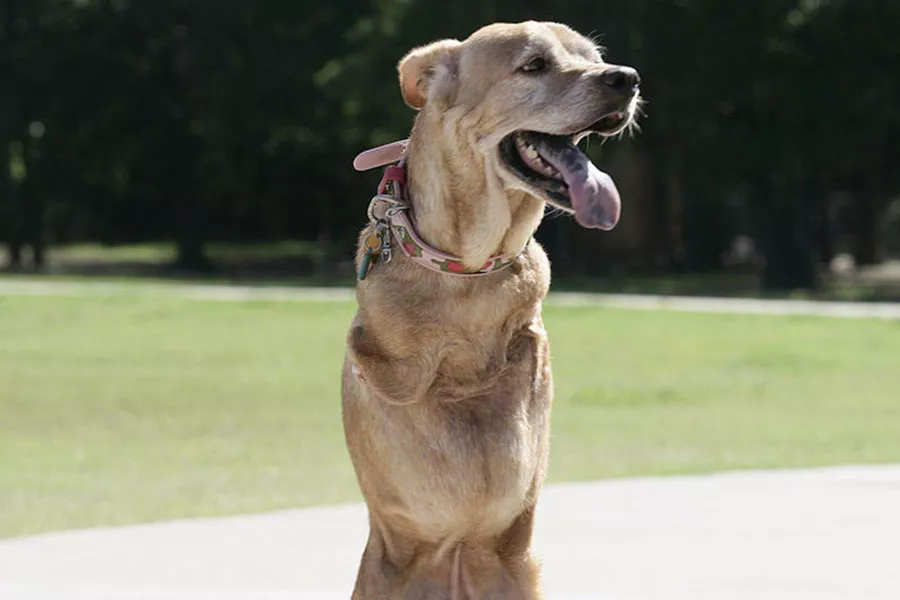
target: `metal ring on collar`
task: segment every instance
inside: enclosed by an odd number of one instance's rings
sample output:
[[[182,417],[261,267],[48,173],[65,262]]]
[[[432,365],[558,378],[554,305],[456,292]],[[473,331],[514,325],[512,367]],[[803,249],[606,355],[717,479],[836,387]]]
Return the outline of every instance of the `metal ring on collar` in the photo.
[[[371,199],[367,211],[367,215],[371,223],[378,220],[374,213],[375,207],[378,202],[384,202],[387,204],[391,205],[385,212],[385,216],[388,217],[394,216],[399,211],[405,210],[409,207],[403,201],[386,194],[378,194]]]

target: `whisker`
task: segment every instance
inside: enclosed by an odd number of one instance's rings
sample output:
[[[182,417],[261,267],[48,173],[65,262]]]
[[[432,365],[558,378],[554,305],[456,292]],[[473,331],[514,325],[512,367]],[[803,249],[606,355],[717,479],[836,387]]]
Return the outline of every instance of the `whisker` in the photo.
[[[545,214],[545,218],[554,219],[566,214],[565,211],[558,207],[548,203],[546,205]]]

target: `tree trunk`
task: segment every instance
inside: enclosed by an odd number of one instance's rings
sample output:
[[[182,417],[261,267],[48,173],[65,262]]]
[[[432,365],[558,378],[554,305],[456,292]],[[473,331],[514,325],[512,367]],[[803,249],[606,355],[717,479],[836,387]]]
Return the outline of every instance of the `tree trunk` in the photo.
[[[212,266],[205,254],[205,247],[197,204],[197,198],[192,194],[182,192],[179,196],[178,205],[175,209],[177,217],[177,228],[176,239],[178,252],[176,263],[177,268],[195,272],[205,272],[210,271]],[[186,186],[189,191],[191,186]]]
[[[686,265],[689,270],[701,272],[719,270],[722,266],[723,257],[728,244],[723,202],[717,198],[718,186],[715,177],[707,169],[689,165],[682,171],[685,192],[683,204],[682,225]]]
[[[882,259],[882,234],[880,224],[883,201],[881,178],[876,168],[871,168],[866,175],[866,180],[861,194],[857,199],[855,242],[854,252],[856,264],[860,266],[874,265],[880,263]]]
[[[818,254],[820,262],[827,265],[834,259],[836,252],[834,236],[834,224],[832,200],[828,197],[824,197],[818,211],[818,244],[819,250]]]
[[[191,37],[197,31],[190,26],[189,17],[185,15],[181,26],[176,28],[175,43],[170,57],[175,99],[181,105],[171,122],[172,135],[169,140],[178,151],[169,153],[169,173],[171,188],[170,196],[176,203],[174,213],[177,220],[176,240],[178,249],[177,267],[185,270],[203,272],[211,270],[211,264],[205,254],[204,245],[202,205],[198,187],[196,170],[201,148],[198,138],[191,130],[192,108],[190,100],[190,90],[196,69]]]
[[[685,236],[683,225],[684,221],[684,213],[683,172],[680,168],[680,164],[673,160],[666,169],[664,195],[665,199],[664,218],[667,225],[666,244],[671,265],[677,269],[684,269],[686,261]]]
[[[25,229],[24,202],[21,187],[11,182],[7,185],[8,201],[7,220],[6,224],[9,259],[8,267],[12,270],[20,270],[23,265],[23,248],[25,241]]]
[[[679,259],[676,250],[676,226],[674,222],[677,216],[673,207],[677,202],[675,197],[680,189],[678,176],[674,169],[669,167],[669,157],[671,153],[664,151],[660,143],[659,144],[649,150],[650,159],[648,173],[651,179],[650,192],[650,206],[653,213],[648,222],[651,229],[651,239],[655,240],[653,248],[655,254],[656,266],[665,269],[673,269],[678,265]]]
[[[781,190],[772,190],[771,186],[764,184],[758,191],[762,206],[770,206],[769,213],[765,218],[765,227],[764,244],[766,260],[763,272],[763,290],[779,292],[801,289],[814,290],[818,288],[818,280],[815,257],[816,252],[814,246],[808,214],[804,207],[807,202],[802,193],[790,186],[782,186]]]
[[[38,142],[26,135],[23,152],[26,162],[27,176],[21,183],[25,238],[32,250],[32,266],[35,271],[42,271],[45,265],[44,210],[44,198],[39,184],[40,180],[40,157]]]
[[[3,188],[5,205],[1,222],[4,227],[8,253],[8,269],[17,271],[22,268],[23,229],[22,224],[22,206],[18,188],[8,177]]]
[[[834,227],[834,202],[830,191],[833,187],[827,175],[820,169],[818,174],[814,180],[812,192],[814,196],[815,206],[815,240],[818,250],[817,257],[820,264],[830,265],[836,254]]]

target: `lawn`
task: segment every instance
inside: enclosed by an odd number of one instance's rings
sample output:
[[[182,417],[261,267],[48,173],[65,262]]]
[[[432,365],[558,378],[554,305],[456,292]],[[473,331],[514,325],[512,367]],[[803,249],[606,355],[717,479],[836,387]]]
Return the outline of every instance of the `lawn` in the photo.
[[[268,510],[359,499],[340,424],[339,376],[344,332],[355,306],[347,302],[301,301],[202,301],[136,285],[134,294],[82,297],[0,297],[0,538],[56,529]],[[553,481],[750,468],[900,461],[900,322],[632,311],[597,308],[550,307],[545,315],[552,342],[556,385],[551,472]]]

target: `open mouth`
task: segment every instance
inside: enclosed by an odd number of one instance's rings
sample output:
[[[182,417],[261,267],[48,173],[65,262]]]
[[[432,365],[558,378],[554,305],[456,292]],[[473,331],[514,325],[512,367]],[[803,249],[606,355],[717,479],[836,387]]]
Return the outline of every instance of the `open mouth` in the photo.
[[[617,224],[621,210],[621,203],[618,191],[611,177],[596,167],[575,143],[583,134],[594,132],[609,135],[618,131],[626,122],[629,116],[624,112],[615,112],[604,116],[585,131],[574,135],[556,135],[532,131],[517,131],[505,137],[500,144],[500,156],[508,169],[548,202],[559,208],[574,213],[577,222],[584,227],[610,230]]]
[[[628,113],[624,111],[617,111],[604,116],[589,128],[589,131],[599,133],[603,135],[611,135],[618,132],[625,124],[628,119]]]

